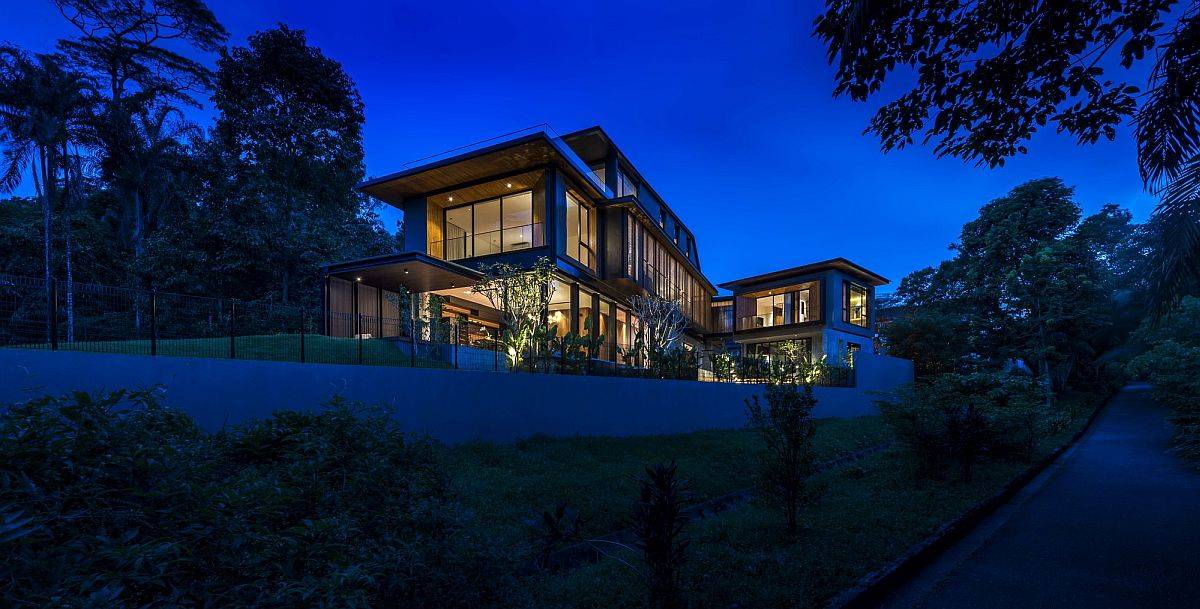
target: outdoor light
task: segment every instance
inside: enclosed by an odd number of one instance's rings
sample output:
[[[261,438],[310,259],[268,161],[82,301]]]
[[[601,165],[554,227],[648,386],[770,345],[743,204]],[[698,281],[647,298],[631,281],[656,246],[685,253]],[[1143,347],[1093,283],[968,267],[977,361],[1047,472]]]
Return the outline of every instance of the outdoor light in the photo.
[[[356,277],[355,279],[357,282],[361,282],[362,281],[362,277]]]
[[[407,269],[403,269],[403,271],[405,275],[409,274],[409,270]]]
[[[510,183],[506,183],[506,187],[509,188],[513,187],[512,186],[512,184]]]
[[[453,202],[454,199],[453,196],[450,196],[448,199],[448,201]]]

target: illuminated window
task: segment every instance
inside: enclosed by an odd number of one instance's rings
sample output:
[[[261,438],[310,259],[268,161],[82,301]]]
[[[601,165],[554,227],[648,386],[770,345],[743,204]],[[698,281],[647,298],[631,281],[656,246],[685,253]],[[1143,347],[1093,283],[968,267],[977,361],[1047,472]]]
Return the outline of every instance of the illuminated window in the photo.
[[[845,281],[844,286],[843,311],[843,321],[862,327],[868,327],[868,293],[867,288]]]
[[[532,190],[447,209],[444,213],[445,259],[455,260],[532,248],[543,245],[542,222],[535,216]]]
[[[594,214],[593,210],[572,191],[567,191],[566,196],[566,247],[568,255],[594,271],[598,268],[594,249],[596,238],[596,230]]]

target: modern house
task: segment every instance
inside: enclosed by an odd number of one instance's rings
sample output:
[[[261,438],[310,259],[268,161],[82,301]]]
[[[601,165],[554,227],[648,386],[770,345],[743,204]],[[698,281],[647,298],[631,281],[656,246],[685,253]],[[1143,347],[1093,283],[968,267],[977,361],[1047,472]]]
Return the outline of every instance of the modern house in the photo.
[[[837,258],[722,283],[720,287],[730,291],[733,295],[714,298],[712,304],[714,315],[710,339],[723,338],[729,348],[740,351],[744,355],[770,357],[784,341],[800,341],[807,352],[817,356],[823,355],[831,362],[852,362],[855,353],[863,349],[874,349],[875,287],[889,283],[887,279],[844,258]]]
[[[689,322],[682,341],[694,349],[727,344],[751,354],[769,355],[772,343],[793,338],[807,340],[813,352],[837,355],[871,344],[872,291],[887,280],[842,258],[721,284],[734,295],[718,298],[716,287],[703,275],[695,236],[602,129],[593,127],[558,137],[542,130],[516,136],[363,182],[358,189],[405,212],[403,248],[398,254],[328,265],[325,280],[326,333],[335,336],[400,336],[397,291],[402,288],[412,294],[436,294],[444,297],[443,315],[457,317],[468,328],[459,339],[465,343],[484,342],[501,328],[501,315],[484,296],[472,292],[484,266],[497,261],[527,267],[543,256],[554,261],[556,276],[546,320],[560,331],[604,337],[597,358],[616,362],[635,338],[639,322],[627,303],[634,294],[650,294],[678,300]]]

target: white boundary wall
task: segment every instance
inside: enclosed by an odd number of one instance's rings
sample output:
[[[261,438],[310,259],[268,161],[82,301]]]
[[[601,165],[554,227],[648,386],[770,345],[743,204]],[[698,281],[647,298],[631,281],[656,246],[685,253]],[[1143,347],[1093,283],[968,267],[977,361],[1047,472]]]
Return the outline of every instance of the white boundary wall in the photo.
[[[393,405],[403,426],[452,444],[472,440],[509,441],[537,434],[558,436],[589,435],[629,436],[739,427],[745,424],[745,398],[762,393],[762,386],[696,382],[474,371],[105,354],[0,348],[0,405],[44,395],[86,391],[163,387],[166,403],[189,412],[204,429],[212,430],[267,415],[278,409],[316,409],[336,394],[352,400]],[[912,381],[913,369],[910,361],[861,353],[856,360],[858,382],[856,388],[817,388],[818,405],[814,414],[819,417],[850,417],[876,413],[872,394]]]

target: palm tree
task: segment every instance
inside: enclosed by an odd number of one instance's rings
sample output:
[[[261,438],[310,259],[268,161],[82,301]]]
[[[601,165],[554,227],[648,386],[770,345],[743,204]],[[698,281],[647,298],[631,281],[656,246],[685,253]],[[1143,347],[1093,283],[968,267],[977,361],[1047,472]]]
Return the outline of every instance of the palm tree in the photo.
[[[1156,214],[1159,242],[1151,261],[1151,273],[1156,312],[1160,316],[1170,310],[1189,289],[1194,289],[1200,279],[1200,3],[1192,3],[1170,34],[1170,42],[1162,48],[1152,73],[1148,96],[1137,116],[1137,138],[1141,174],[1148,187],[1162,197]]]
[[[0,168],[0,191],[11,192],[20,184],[25,173],[29,169],[43,213],[44,235],[44,274],[48,307],[56,306],[52,299],[52,246],[54,210],[59,197],[60,173],[65,176],[67,171],[61,151],[66,142],[71,141],[86,118],[92,103],[86,78],[65,68],[58,56],[41,54],[32,56],[14,47],[0,47],[0,141],[3,164]],[[52,322],[48,315],[46,322],[48,341]]]

